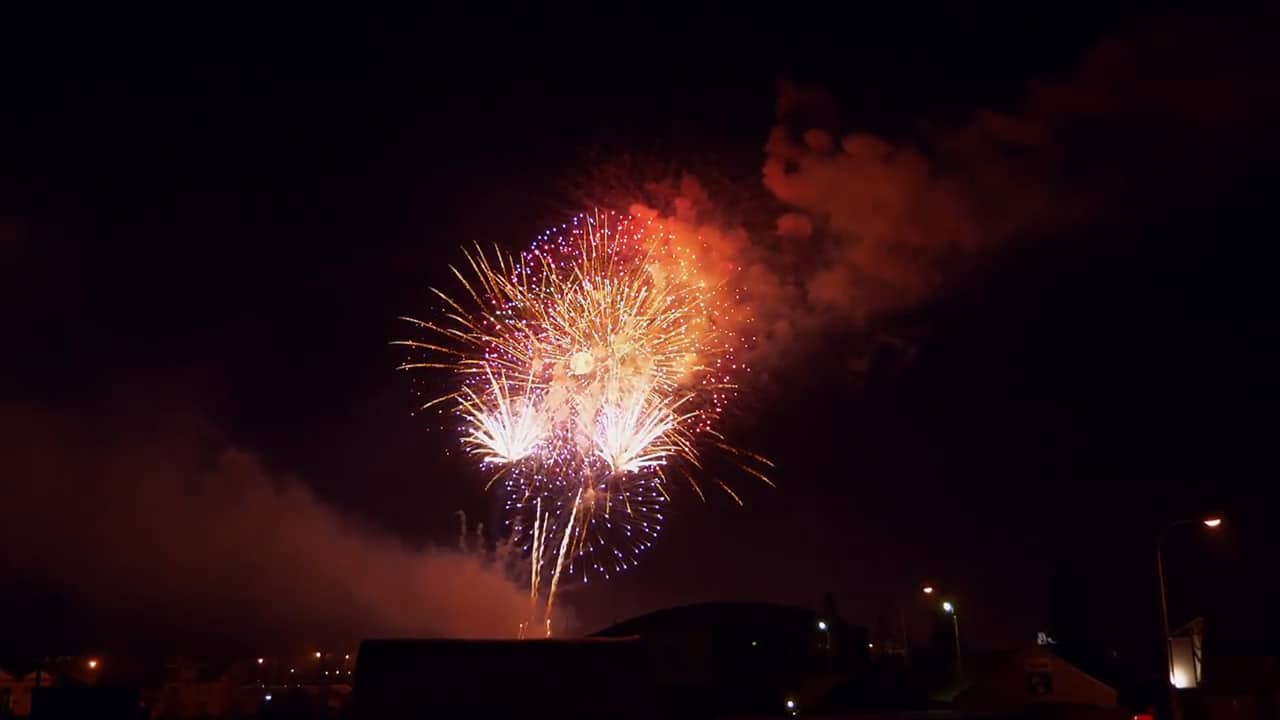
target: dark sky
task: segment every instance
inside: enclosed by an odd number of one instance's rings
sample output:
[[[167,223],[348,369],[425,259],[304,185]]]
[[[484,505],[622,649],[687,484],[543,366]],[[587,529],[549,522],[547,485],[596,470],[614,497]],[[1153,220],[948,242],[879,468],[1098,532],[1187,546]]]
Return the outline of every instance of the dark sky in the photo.
[[[175,623],[196,612],[229,632],[302,617],[319,634],[359,612],[396,614],[369,627],[475,634],[467,622],[416,625],[344,585],[368,584],[360,554],[456,544],[458,511],[491,522],[494,500],[481,491],[484,477],[421,417],[391,341],[409,332],[396,318],[430,309],[426,286],[445,284],[459,245],[479,241],[516,249],[592,197],[696,175],[716,222],[738,229],[792,295],[761,296],[762,315],[787,331],[771,337],[729,431],[776,462],[777,490],[736,479],[746,506],[683,494],[658,545],[631,574],[564,594],[583,631],[665,605],[708,599],[768,599],[813,606],[830,590],[849,619],[868,624],[906,604],[922,636],[927,617],[915,590],[925,579],[953,593],[975,646],[1009,646],[1048,626],[1050,577],[1065,557],[1086,577],[1092,616],[1107,642],[1129,653],[1155,636],[1154,535],[1166,521],[1220,510],[1229,522],[1215,538],[1181,531],[1168,544],[1173,619],[1204,613],[1223,647],[1277,647],[1280,586],[1270,569],[1280,541],[1269,518],[1274,477],[1274,224],[1276,69],[1271,16],[1076,14],[747,18],[740,16],[423,18],[97,18],[9,24],[0,105],[0,262],[5,343],[0,378],[6,436],[3,514],[29,517],[3,533],[4,607],[71,634],[160,603]],[[290,591],[245,570],[245,591],[227,596],[174,589],[240,583],[239,565],[210,559],[247,551],[223,536],[271,526],[290,528],[250,549],[291,565],[326,565],[328,553],[355,556],[334,572],[285,574],[349,605],[334,616],[311,611],[304,591],[283,618],[257,611]],[[256,483],[289,488],[248,521],[233,490],[208,511],[182,487],[227,448],[247,454]],[[775,230],[784,212],[805,213],[814,226],[808,250]],[[128,559],[155,545],[179,548],[130,570]],[[446,595],[460,583],[438,566],[427,581]],[[765,185],[761,169],[776,159],[789,184]],[[195,521],[210,543],[170,543]],[[369,558],[370,572],[395,577],[396,560]],[[273,546],[312,533],[316,543],[286,552]],[[133,590],[111,594],[114,568]],[[387,581],[364,594],[398,593]]]

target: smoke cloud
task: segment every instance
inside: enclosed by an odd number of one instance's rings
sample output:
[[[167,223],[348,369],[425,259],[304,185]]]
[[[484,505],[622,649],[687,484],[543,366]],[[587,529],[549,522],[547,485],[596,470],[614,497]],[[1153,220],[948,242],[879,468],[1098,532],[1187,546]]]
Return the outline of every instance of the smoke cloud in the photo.
[[[140,612],[170,625],[276,629],[281,636],[352,639],[387,635],[483,637],[512,636],[528,611],[528,598],[495,559],[478,552],[434,547],[414,549],[358,524],[320,502],[300,481],[269,472],[253,454],[226,444],[206,425],[188,418],[156,418],[123,426],[69,417],[30,408],[0,407],[0,487],[6,510],[0,538],[6,549],[9,578],[65,589],[96,608],[116,608],[136,619]]]
[[[833,329],[883,333],[886,321],[935,300],[948,286],[967,281],[1002,250],[1049,237],[1084,236],[1093,223],[1114,223],[1220,193],[1242,169],[1265,155],[1269,128],[1278,120],[1276,87],[1255,77],[1257,68],[1275,68],[1275,49],[1257,29],[1271,24],[1175,17],[1123,29],[1100,41],[1062,78],[1031,82],[1023,98],[1007,110],[977,109],[964,122],[944,126],[921,121],[895,138],[833,126],[835,100],[819,89],[782,81],[778,89],[777,118],[764,148],[763,185],[779,205],[772,228],[727,225],[701,183],[694,176],[682,179],[676,198],[649,197],[631,211],[667,217],[678,235],[708,246],[713,276],[728,281],[734,268],[745,319],[750,318],[756,364],[779,364],[805,352],[796,343]],[[1216,187],[1205,187],[1206,175],[1223,179]]]

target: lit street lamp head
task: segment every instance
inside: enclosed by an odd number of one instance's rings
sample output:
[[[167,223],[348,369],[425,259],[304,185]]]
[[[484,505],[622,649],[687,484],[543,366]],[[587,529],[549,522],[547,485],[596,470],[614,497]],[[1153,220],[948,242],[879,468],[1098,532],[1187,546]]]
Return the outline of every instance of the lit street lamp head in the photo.
[[[949,614],[954,613],[955,608],[953,604],[949,601],[944,601],[942,604],[943,611]]]
[[[1203,525],[1210,528],[1215,528],[1219,527],[1222,523],[1222,519],[1219,517],[1210,517],[1202,520]]]
[[[828,624],[823,620],[819,620],[817,624],[818,630],[824,632],[828,630]]]

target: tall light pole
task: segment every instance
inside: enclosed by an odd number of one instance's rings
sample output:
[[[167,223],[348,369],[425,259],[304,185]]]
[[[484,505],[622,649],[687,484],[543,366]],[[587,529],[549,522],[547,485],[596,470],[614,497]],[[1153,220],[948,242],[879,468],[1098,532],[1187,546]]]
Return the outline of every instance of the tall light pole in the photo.
[[[949,601],[944,601],[941,606],[944,612],[948,614],[952,618],[955,644],[957,677],[962,683],[963,679],[963,670],[961,649],[958,626],[958,620],[955,605]]]
[[[1193,520],[1182,520],[1171,523],[1164,527],[1156,537],[1156,553],[1158,580],[1159,584],[1162,622],[1161,626],[1167,665],[1167,683],[1171,718],[1175,720],[1180,720],[1181,714],[1177,701],[1176,690],[1174,683],[1174,669],[1172,643],[1168,613],[1163,563],[1163,547],[1169,532],[1176,527],[1198,523],[1214,530],[1222,524],[1222,518],[1214,516],[1197,521]]]
[[[828,670],[832,670],[833,663],[830,626],[825,620],[819,619],[817,623],[817,629],[822,635],[823,644],[828,662]]]
[[[910,663],[910,641],[907,626],[905,607],[900,607],[900,625],[904,662],[909,665]],[[935,589],[932,585],[926,584],[919,589],[925,596],[930,596],[934,593]]]

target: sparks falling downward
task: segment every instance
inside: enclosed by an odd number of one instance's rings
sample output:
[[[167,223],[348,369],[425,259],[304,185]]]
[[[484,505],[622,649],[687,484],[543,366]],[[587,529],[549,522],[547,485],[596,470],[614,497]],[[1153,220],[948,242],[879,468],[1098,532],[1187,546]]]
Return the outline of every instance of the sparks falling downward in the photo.
[[[543,236],[517,258],[477,247],[465,254],[471,273],[452,269],[466,295],[461,301],[432,289],[445,305],[435,321],[407,319],[428,333],[429,339],[398,342],[424,354],[401,368],[442,368],[454,374],[460,386],[423,407],[452,403],[465,449],[494,471],[489,484],[501,481],[510,532],[531,555],[530,591],[535,617],[542,590],[543,568],[550,568],[542,621],[549,631],[554,597],[564,575],[587,581],[593,572],[605,577],[628,568],[659,534],[668,481],[683,474],[698,492],[699,444],[705,438],[727,448],[714,426],[735,390],[732,374],[740,339],[730,328],[726,288],[705,282],[695,243],[683,242],[653,221],[600,212],[582,215]],[[763,462],[758,457],[729,448],[738,462]],[[758,468],[743,466],[763,479]]]

